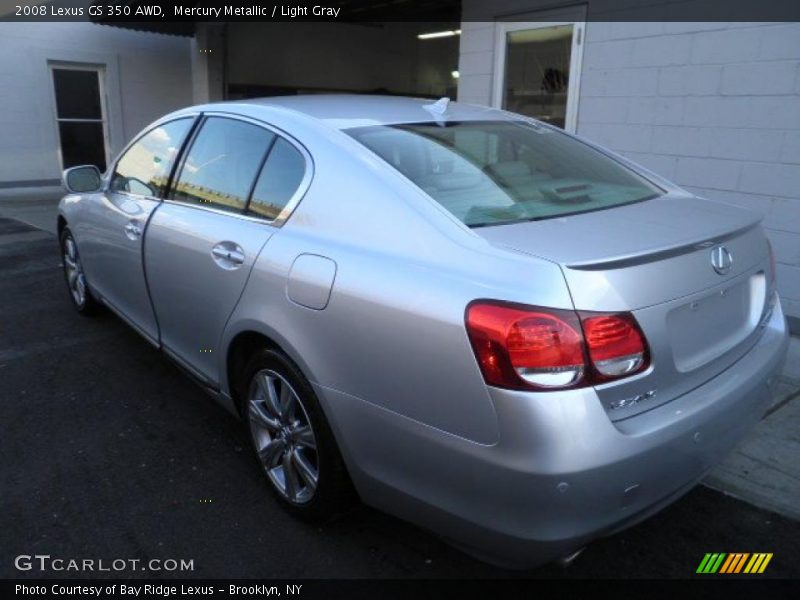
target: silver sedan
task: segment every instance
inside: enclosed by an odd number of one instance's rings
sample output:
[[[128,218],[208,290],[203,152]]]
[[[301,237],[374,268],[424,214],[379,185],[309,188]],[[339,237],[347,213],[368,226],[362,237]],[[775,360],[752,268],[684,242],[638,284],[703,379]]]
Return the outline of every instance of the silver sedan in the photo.
[[[103,175],[92,166],[68,169],[58,222],[66,281],[76,309],[85,315],[105,305],[161,350],[246,424],[258,462],[279,502],[295,515],[317,521],[341,512],[356,499],[428,528],[474,555],[507,565],[530,566],[574,553],[593,539],[635,524],[686,493],[765,413],[789,340],[776,288],[774,259],[756,213],[694,196],[656,175],[590,142],[520,115],[452,102],[365,96],[300,96],[195,106],[163,117],[138,135]]]

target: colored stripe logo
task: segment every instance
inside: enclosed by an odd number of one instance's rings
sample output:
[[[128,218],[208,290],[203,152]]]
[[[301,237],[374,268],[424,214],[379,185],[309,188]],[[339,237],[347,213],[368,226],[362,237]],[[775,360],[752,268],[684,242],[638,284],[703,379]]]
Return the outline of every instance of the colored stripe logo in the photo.
[[[706,553],[703,559],[697,569],[695,573],[704,574],[737,574],[741,573],[750,574],[763,574],[774,553]]]

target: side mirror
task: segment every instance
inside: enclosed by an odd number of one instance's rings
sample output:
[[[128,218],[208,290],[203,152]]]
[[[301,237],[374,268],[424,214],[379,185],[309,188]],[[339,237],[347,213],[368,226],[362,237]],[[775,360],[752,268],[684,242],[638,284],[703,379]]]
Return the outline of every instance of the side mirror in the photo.
[[[63,176],[63,183],[68,192],[73,193],[86,193],[98,191],[101,187],[102,183],[102,176],[98,168],[93,165],[85,165],[70,168],[64,171]]]

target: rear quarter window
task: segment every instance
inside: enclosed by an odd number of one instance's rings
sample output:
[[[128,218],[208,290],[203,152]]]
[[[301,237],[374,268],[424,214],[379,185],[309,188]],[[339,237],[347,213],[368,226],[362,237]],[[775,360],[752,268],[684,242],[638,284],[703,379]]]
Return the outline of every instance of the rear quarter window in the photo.
[[[306,170],[306,162],[304,157],[293,145],[282,138],[278,138],[270,151],[256,184],[247,209],[249,214],[273,220],[277,218],[296,193],[304,178]]]

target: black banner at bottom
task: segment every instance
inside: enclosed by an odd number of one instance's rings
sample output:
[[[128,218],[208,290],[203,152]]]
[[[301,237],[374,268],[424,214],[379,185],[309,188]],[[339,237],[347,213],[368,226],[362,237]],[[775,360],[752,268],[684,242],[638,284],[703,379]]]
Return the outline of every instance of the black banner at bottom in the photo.
[[[277,598],[295,600],[368,600],[450,598],[462,600],[481,598],[489,600],[523,598],[530,600],[544,595],[548,597],[589,599],[593,600],[610,596],[646,598],[740,598],[798,598],[800,587],[799,581],[754,578],[736,579],[712,576],[680,580],[532,580],[528,579],[486,580],[443,579],[399,580],[337,580],[315,579],[293,580],[274,579],[256,580],[99,580],[3,580],[0,584],[0,599],[42,598],[65,600],[118,598],[142,600],[214,598],[228,600]]]

